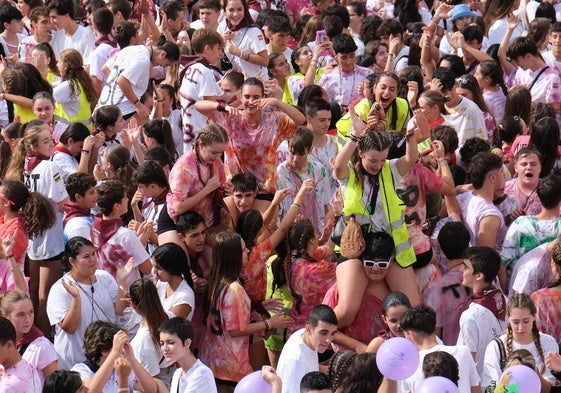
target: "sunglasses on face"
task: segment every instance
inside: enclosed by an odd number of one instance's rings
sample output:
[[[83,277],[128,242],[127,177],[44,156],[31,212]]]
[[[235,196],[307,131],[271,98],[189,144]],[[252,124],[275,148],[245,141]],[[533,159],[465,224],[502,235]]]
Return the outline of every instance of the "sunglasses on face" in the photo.
[[[391,261],[379,261],[367,260],[363,260],[363,266],[365,267],[372,268],[376,267],[380,269],[385,269],[389,268],[390,262]]]

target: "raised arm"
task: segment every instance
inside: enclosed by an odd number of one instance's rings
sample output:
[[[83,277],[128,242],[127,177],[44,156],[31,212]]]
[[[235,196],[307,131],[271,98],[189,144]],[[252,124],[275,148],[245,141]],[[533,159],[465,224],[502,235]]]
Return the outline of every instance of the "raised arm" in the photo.
[[[270,239],[273,248],[275,248],[286,235],[290,226],[294,221],[299,213],[303,198],[307,192],[311,191],[315,187],[315,182],[311,179],[306,179],[303,183],[295,197],[293,202],[283,218],[277,229],[271,234]]]
[[[419,108],[414,111],[415,114],[405,136],[406,140],[406,154],[398,159],[396,163],[396,167],[400,175],[404,176],[408,173],[419,158],[419,154],[417,146],[417,141],[414,135],[419,132],[423,134],[426,133],[422,130],[427,126],[423,123],[427,121]]]
[[[339,152],[336,157],[333,166],[333,174],[335,178],[340,180],[348,177],[350,172],[349,163],[351,158],[358,146],[358,140],[364,136],[366,131],[366,124],[359,117],[356,113],[354,106],[351,106],[349,109],[352,125],[351,133],[349,134],[349,138],[343,148]]]
[[[513,32],[521,21],[516,15],[512,14],[507,15],[507,30],[500,44],[498,52],[498,57],[505,76],[509,76],[514,68],[511,62],[507,58],[506,54],[508,48],[510,44],[510,40]]]
[[[305,120],[305,116],[300,110],[293,106],[285,103],[280,100],[276,98],[261,98],[259,105],[261,110],[265,109],[268,106],[273,106],[278,108],[282,112],[289,116],[294,125],[298,126],[304,124]]]

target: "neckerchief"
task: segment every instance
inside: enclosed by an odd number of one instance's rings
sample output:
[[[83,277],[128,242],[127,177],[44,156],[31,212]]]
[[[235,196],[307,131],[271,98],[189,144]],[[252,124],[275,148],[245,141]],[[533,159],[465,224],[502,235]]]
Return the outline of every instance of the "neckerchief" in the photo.
[[[230,21],[226,18],[226,23],[228,30],[232,31],[233,32],[245,27],[251,27],[250,21],[249,23],[247,20],[247,18],[245,18],[237,25],[236,26],[232,25]]]
[[[114,48],[118,47],[117,46],[117,42],[107,35],[103,35],[95,41],[95,47],[97,47],[101,44],[104,43],[109,45]]]
[[[25,176],[29,176],[36,166],[40,164],[42,161],[51,159],[50,158],[39,153],[32,152],[28,152],[25,157],[24,170],[24,174]]]
[[[73,218],[80,217],[91,217],[92,215],[89,209],[85,209],[80,207],[74,202],[68,201],[70,202],[65,203],[63,208],[64,212],[63,227]]]
[[[97,249],[101,249],[107,242],[118,230],[122,225],[122,221],[120,218],[114,219],[103,219],[102,213],[94,216],[94,221],[92,225],[91,232],[91,238],[92,242]]]
[[[25,345],[26,349],[28,345],[32,343],[36,339],[44,336],[41,330],[34,325],[33,324],[29,332],[25,333],[22,338],[18,340],[16,345],[18,349],[18,350]]]
[[[73,156],[69,150],[64,146],[59,144],[58,144],[54,147],[54,150],[60,152],[65,153],[71,156]]]
[[[475,303],[481,305],[489,310],[494,314],[496,318],[502,321],[505,321],[506,313],[506,303],[502,292],[500,289],[493,287],[489,287],[481,292],[472,294],[470,297],[470,300]]]

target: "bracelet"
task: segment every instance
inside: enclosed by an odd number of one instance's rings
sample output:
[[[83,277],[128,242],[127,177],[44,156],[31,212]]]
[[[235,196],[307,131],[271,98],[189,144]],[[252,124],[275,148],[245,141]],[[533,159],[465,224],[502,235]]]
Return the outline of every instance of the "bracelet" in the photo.
[[[311,62],[313,64],[317,64],[318,63],[318,59],[313,59],[312,57]]]
[[[362,138],[355,135],[352,133],[350,133],[349,136],[349,140],[355,143],[358,143],[360,140]]]
[[[216,109],[217,109],[218,112],[226,112],[226,104],[223,102],[219,102]]]
[[[90,154],[90,151],[88,150],[81,150],[81,153]]]
[[[266,329],[267,330],[271,330],[272,326],[271,327],[271,323],[269,319],[266,319],[262,322],[264,322]]]
[[[156,99],[155,101],[158,103],[160,103],[164,102],[164,99]]]
[[[390,52],[389,54],[388,52],[388,57],[395,57],[395,53]]]
[[[438,160],[439,166],[443,161],[447,166],[448,164],[448,162],[446,158],[443,158]]]
[[[433,45],[429,42],[425,42],[424,45],[426,47],[430,47]]]
[[[140,99],[138,99],[133,103],[132,103],[135,107],[140,101]]]
[[[12,253],[11,255],[7,255],[6,258],[7,259],[14,258],[14,256]]]
[[[294,205],[298,207],[299,209],[301,206],[301,205],[295,202],[293,202],[292,205]]]

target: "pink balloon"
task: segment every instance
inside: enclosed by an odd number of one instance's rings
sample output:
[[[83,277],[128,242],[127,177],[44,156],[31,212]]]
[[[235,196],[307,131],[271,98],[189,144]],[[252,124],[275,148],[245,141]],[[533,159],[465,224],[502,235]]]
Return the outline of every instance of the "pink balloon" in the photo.
[[[272,393],[272,386],[268,383],[262,378],[262,371],[260,370],[251,373],[247,375],[239,381],[233,393]]]
[[[540,379],[538,375],[534,370],[529,367],[522,365],[515,365],[505,369],[500,379],[497,383],[508,373],[510,377],[507,383],[507,386],[513,386],[514,384],[518,384],[518,392],[529,393],[539,393],[541,390],[541,384]]]
[[[414,393],[460,393],[458,386],[448,379],[444,377],[439,376],[435,376],[424,379],[421,383],[414,391]]]
[[[395,337],[387,340],[381,345],[376,355],[376,362],[379,369],[382,374],[389,379],[394,380],[403,380],[413,375],[418,367],[420,359],[418,349],[410,340],[400,337]]]

